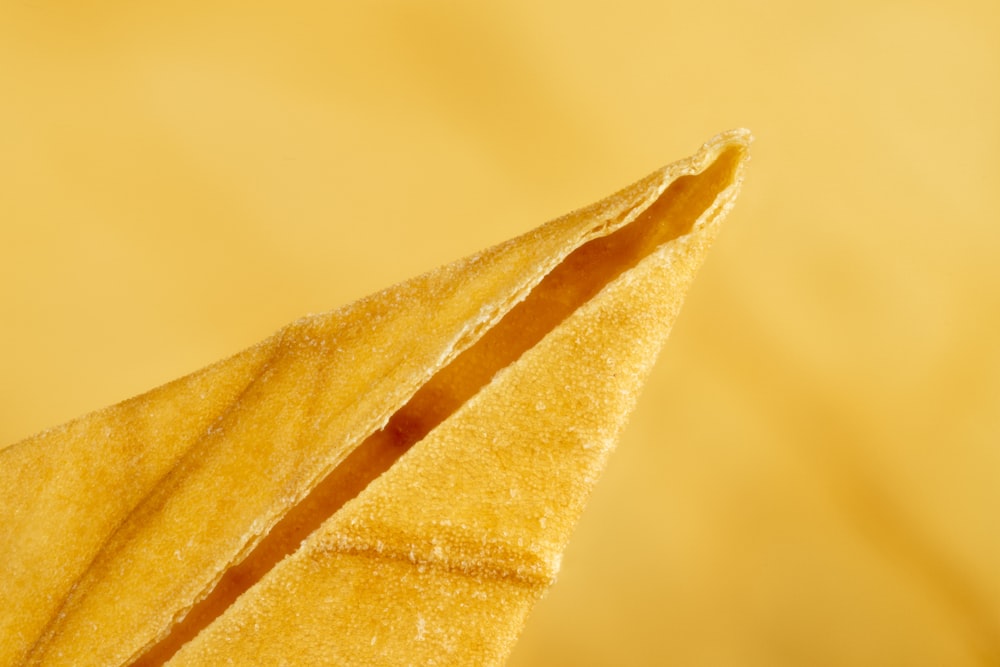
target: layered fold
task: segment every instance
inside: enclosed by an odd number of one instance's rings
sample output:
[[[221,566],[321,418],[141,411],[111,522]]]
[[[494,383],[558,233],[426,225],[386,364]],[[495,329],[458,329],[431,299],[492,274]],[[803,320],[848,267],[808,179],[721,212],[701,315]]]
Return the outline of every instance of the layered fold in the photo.
[[[692,158],[670,165],[607,199],[517,238],[334,311],[295,322],[257,346],[197,373],[0,451],[0,560],[8,565],[0,594],[20,609],[0,618],[0,664],[176,664],[365,664],[434,663],[498,664],[505,658],[533,602],[555,578],[559,556],[675,317],[691,280],[740,185],[750,135],[738,130],[716,137]]]

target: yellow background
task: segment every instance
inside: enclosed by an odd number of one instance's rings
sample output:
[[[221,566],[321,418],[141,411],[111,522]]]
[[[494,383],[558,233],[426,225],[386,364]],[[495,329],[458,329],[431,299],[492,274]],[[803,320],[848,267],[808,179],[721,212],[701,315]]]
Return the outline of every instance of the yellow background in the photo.
[[[0,442],[6,443],[134,394],[237,351],[304,313],[323,311],[503,239],[598,198],[693,150],[716,131],[746,125],[757,135],[744,192],[699,278],[629,428],[564,559],[561,580],[532,616],[510,665],[965,665],[1000,662],[1000,4],[984,2],[523,2],[91,2],[0,0]]]

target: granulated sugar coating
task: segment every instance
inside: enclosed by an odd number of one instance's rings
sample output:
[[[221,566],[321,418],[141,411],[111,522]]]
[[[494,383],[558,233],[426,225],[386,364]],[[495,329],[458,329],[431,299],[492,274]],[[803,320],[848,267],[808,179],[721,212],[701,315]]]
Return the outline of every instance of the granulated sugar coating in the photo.
[[[555,580],[563,549],[664,341],[691,281],[740,186],[750,134],[735,130],[713,139],[694,157],[667,167],[606,200],[549,223],[528,234],[326,314],[302,319],[250,350],[178,381],[0,451],[0,521],[14,538],[0,543],[0,560],[8,565],[0,590],[10,609],[0,621],[0,663],[62,665],[319,665],[502,665],[535,602]]]

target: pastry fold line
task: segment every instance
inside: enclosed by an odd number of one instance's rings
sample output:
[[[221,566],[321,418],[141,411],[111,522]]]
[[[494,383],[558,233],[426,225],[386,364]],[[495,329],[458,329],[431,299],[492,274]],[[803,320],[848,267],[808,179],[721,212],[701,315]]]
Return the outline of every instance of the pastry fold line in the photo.
[[[570,484],[574,501],[537,518],[538,534],[482,524],[471,509],[466,524],[446,524],[447,502],[420,493],[425,478],[437,447],[456,447],[453,435],[493,385],[569,321],[616,285],[626,291],[637,268],[666,282],[670,296],[652,335],[642,369],[648,370],[694,272],[740,187],[750,134],[738,129],[714,138],[692,157],[670,165],[608,198],[492,248],[387,289],[335,311],[298,320],[255,347],[164,386],[0,450],[0,558],[10,570],[0,582],[0,596],[21,605],[21,614],[0,616],[0,664],[162,664],[185,642],[170,646],[172,633],[203,606],[205,619],[192,633],[206,660],[207,629],[237,621],[241,609],[260,608],[264,582],[295,571],[296,563],[329,555],[393,561],[479,580],[496,579],[533,591],[511,610],[514,626],[540,592],[554,581],[567,536],[635,398],[631,379],[626,402],[612,405],[606,434],[578,445],[594,453]],[[475,489],[456,489],[455,504],[476,508]],[[608,300],[609,317],[624,310]],[[509,647],[513,631],[497,644]]]

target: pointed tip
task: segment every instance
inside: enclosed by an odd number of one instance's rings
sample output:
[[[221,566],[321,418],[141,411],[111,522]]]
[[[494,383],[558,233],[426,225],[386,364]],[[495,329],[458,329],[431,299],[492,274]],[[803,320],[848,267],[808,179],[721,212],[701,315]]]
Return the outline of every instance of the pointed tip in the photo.
[[[684,176],[700,175],[707,170],[719,159],[728,154],[733,165],[732,176],[729,185],[735,195],[742,181],[746,163],[749,159],[749,148],[754,139],[751,131],[745,128],[736,128],[719,133],[704,143],[698,151],[689,157],[666,165],[655,172],[648,178],[636,184],[632,189],[641,184],[648,184],[651,178],[656,184],[656,198],[677,179]]]
[[[715,145],[726,146],[741,146],[746,149],[753,143],[754,137],[750,129],[739,127],[721,132],[710,139],[703,145],[703,150]]]

